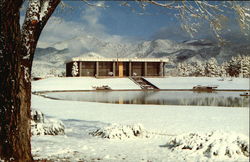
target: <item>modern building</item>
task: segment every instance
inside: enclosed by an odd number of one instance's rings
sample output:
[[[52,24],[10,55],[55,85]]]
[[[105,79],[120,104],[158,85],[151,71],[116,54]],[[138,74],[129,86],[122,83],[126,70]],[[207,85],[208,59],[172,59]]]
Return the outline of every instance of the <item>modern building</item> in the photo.
[[[168,62],[168,59],[152,58],[92,58],[80,57],[76,57],[71,59],[66,62],[66,76],[68,77],[77,76],[94,76],[99,77],[103,76],[110,77],[119,77],[140,76],[164,76],[164,67],[166,62]]]

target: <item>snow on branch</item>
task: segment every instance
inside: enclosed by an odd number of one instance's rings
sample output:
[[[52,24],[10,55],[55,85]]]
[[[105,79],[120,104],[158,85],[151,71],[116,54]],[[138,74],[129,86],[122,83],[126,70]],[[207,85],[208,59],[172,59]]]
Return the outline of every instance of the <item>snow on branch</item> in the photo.
[[[47,21],[52,14],[55,9],[60,2],[62,0],[29,0],[28,3],[28,7],[26,13],[24,22],[22,28],[22,37],[24,46],[26,49],[26,53],[23,57],[22,55],[23,60],[30,60],[34,57],[33,56],[37,42],[41,32]]]
[[[220,43],[224,43],[225,41],[222,36],[222,31],[224,28],[224,24],[227,20],[231,18],[229,12],[234,13],[238,16],[239,25],[245,35],[249,35],[250,25],[250,8],[243,3],[239,1],[226,1],[218,3],[211,1],[177,1],[167,2],[163,1],[145,0],[136,0],[139,2],[143,2],[148,3],[169,9],[176,9],[177,13],[175,16],[180,19],[182,26],[183,30],[187,32],[192,37],[194,33],[198,32],[200,28],[202,23],[208,23],[215,36],[219,41]],[[125,5],[128,6],[127,2]]]
[[[26,19],[30,21],[33,21],[33,23],[36,23],[34,22],[39,20],[39,18],[40,4],[40,0],[29,0],[28,10],[26,14]]]
[[[44,3],[41,4],[40,16],[40,19],[38,20],[42,21],[45,15],[47,15],[48,11],[51,6],[50,5],[50,0],[46,0],[42,2]]]
[[[105,8],[106,7],[104,3],[102,2],[95,3],[91,3],[87,0],[80,0],[85,3],[89,6],[98,7]]]
[[[49,12],[49,8],[53,7],[52,6],[52,3],[57,0],[29,0],[28,7],[26,14],[26,21],[33,21],[33,24],[43,20],[43,19],[48,13]]]
[[[147,2],[152,4],[155,5],[167,8],[176,9],[182,8],[184,6],[176,5],[175,6],[176,2],[174,1],[168,3],[164,2],[166,3],[161,3],[151,0],[139,0],[142,2]]]

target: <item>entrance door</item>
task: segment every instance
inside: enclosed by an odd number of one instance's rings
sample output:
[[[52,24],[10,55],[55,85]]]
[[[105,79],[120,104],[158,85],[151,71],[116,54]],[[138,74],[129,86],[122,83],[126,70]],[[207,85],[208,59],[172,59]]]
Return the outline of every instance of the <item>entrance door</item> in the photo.
[[[119,73],[119,77],[123,77],[123,64],[124,63],[120,62],[118,64]]]

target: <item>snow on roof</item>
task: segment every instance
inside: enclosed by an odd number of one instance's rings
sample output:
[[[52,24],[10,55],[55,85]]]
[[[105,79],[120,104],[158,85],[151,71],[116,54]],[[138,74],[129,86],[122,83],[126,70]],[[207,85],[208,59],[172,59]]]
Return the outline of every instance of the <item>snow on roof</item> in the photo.
[[[77,61],[98,61],[102,62],[103,60],[103,62],[108,61],[112,61],[127,62],[131,62],[129,61],[134,62],[167,62],[170,60],[166,58],[111,58],[95,57],[75,57],[70,59],[65,62],[66,63]]]

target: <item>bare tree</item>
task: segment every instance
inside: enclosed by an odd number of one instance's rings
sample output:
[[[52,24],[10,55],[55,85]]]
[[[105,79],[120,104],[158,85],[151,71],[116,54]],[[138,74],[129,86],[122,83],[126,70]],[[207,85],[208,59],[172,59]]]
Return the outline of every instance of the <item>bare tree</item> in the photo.
[[[25,0],[0,0],[0,73],[0,142],[0,159],[7,161],[32,161],[30,138],[30,116],[31,94],[31,83],[30,79],[34,54],[39,37],[44,27],[61,0],[28,0],[28,5],[26,11],[25,19],[21,30],[20,27],[19,21],[20,17],[20,10]],[[140,0],[135,2],[137,2],[141,8],[145,8],[147,4],[151,4],[166,8],[167,9],[177,10],[178,14],[177,15],[182,20],[184,29],[191,33],[195,30],[195,26],[199,26],[192,22],[190,18],[200,18],[208,21],[218,38],[220,38],[219,32],[223,26],[220,20],[224,17],[222,16],[218,16],[218,12],[223,14],[223,4],[221,8],[216,4],[211,4],[205,1],[196,1],[192,3],[187,1],[175,2],[158,2],[150,0]],[[249,29],[249,8],[240,5],[236,2],[229,2],[224,4],[225,6],[235,11],[239,18],[240,27],[244,30]],[[129,7],[128,2],[122,2],[125,6]],[[82,0],[90,5],[93,5],[86,0]]]
[[[1,102],[0,115],[1,119],[0,124],[0,158],[9,161],[32,161],[30,138],[31,135],[30,130],[30,117],[31,83],[30,78],[33,58],[37,43],[42,30],[51,15],[61,0],[29,0],[24,23],[21,30],[19,23],[20,15],[20,9],[24,1],[22,0],[0,0],[0,7],[1,13],[0,18],[1,22],[0,27],[1,31],[0,40],[0,77],[0,104]]]
[[[172,14],[174,15],[180,20],[182,29],[190,34],[191,37],[193,37],[193,34],[198,32],[203,22],[209,24],[209,25],[218,41],[221,43],[226,43],[224,42],[228,41],[223,38],[222,33],[223,29],[227,29],[226,25],[225,27],[226,22],[232,19],[232,13],[236,17],[240,30],[246,35],[250,36],[250,8],[249,2],[237,1],[201,1],[197,0],[193,1],[165,1],[143,0],[136,1],[142,9],[146,10],[147,6],[150,4],[156,5],[164,8],[167,10],[172,10]],[[136,10],[130,6],[132,2],[125,1],[121,3],[121,5],[132,8],[132,11]],[[201,32],[207,32],[206,30]]]

